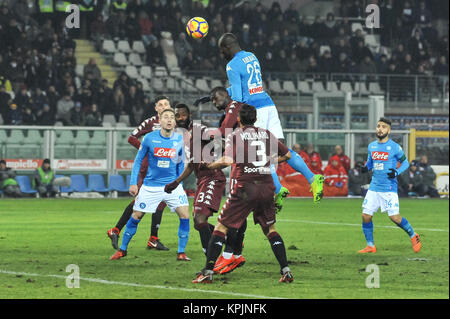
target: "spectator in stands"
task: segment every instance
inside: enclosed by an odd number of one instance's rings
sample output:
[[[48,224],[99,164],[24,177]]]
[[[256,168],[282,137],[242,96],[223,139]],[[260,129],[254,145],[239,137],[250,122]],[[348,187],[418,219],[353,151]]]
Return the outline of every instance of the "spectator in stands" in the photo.
[[[188,51],[186,54],[186,55],[181,64],[181,68],[186,71],[193,71],[198,70],[197,63],[198,65],[198,61],[195,59],[192,51]]]
[[[357,46],[352,52],[352,59],[356,64],[360,64],[364,59],[367,55],[371,59],[373,59],[373,56],[369,48],[364,45],[364,40],[359,40],[357,44]]]
[[[358,67],[359,73],[364,74],[362,75],[369,74],[376,74],[377,72],[376,66],[369,55],[366,55],[360,63]]]
[[[131,45],[133,41],[139,41],[142,39],[141,34],[141,27],[134,11],[131,11],[127,17],[126,20],[126,37],[130,43]]]
[[[33,112],[30,105],[29,107],[29,105],[21,109],[23,110],[22,114],[22,121],[21,125],[25,125],[27,126],[32,125],[36,125],[37,124],[37,120],[36,116]]]
[[[424,1],[420,1],[419,3],[419,7],[416,11],[414,17],[415,15],[415,23],[418,25],[423,28],[424,27],[430,23],[431,23],[432,17],[431,13],[426,7],[426,2]]]
[[[311,171],[315,174],[319,174],[323,175],[322,164],[322,162],[320,157],[318,154],[314,154],[311,156],[309,156],[310,160],[310,167]]]
[[[16,180],[15,181],[16,173],[12,169],[7,167],[4,159],[0,160],[0,188],[6,196],[11,197],[21,197],[22,195],[20,188]]]
[[[70,120],[69,125],[72,126],[84,126],[85,119],[82,110],[82,106],[81,102],[76,102],[74,106],[70,111]]]
[[[322,170],[322,161],[319,153],[314,150],[314,145],[311,143],[307,145],[306,152],[308,155],[312,163],[313,155],[317,162],[318,165],[317,169]]]
[[[152,29],[153,25],[151,20],[149,19],[148,14],[144,11],[140,11],[139,14],[139,19],[140,31],[141,37],[145,47],[149,46],[153,41],[157,40],[156,36],[153,34]]]
[[[335,147],[333,156],[337,156],[339,159],[340,163],[347,173],[349,171],[350,167],[350,158],[346,155],[344,153],[341,145],[336,145]],[[331,158],[330,159],[331,161]]]
[[[340,163],[340,158],[336,154],[330,158],[328,165],[324,168],[324,183],[330,186],[336,187],[340,189],[347,185],[348,178],[347,173]]]
[[[447,57],[443,55],[441,56],[440,56],[438,61],[435,65],[433,69],[433,73],[436,75],[440,75],[447,76],[449,75],[449,66],[447,62]]]
[[[380,74],[386,74],[388,69],[388,60],[386,55],[384,54],[382,54],[377,61],[376,64],[377,73]]]
[[[407,172],[399,176],[399,196],[405,196],[412,197],[421,196],[421,197],[425,195],[425,189],[422,175],[418,169],[419,162],[413,159],[410,164],[409,168]]]
[[[22,123],[22,113],[21,111],[16,104],[11,102],[10,104],[9,102],[9,109],[4,120],[6,125],[21,125]]]
[[[310,158],[308,154],[302,148],[300,144],[297,143],[292,146],[292,150],[299,154],[302,158],[308,167],[310,166]]]
[[[58,100],[59,102],[60,97],[54,85],[50,85],[47,90],[46,95],[48,99],[48,103],[51,110],[54,114],[56,113],[57,105]]]
[[[7,91],[6,93],[6,89],[4,85],[0,85],[0,114],[4,120],[6,119],[6,115],[8,111],[9,108],[8,101],[11,100],[11,96]]]
[[[423,38],[422,34],[420,30],[416,30],[411,38],[409,39],[408,44],[408,50],[412,55],[416,61],[419,59],[420,51],[426,51],[427,47],[427,46]]]
[[[348,171],[348,195],[361,196],[365,196],[367,192],[370,182],[370,176],[369,172],[361,173],[361,168],[365,164],[362,162],[356,162],[354,167]]]
[[[159,40],[154,40],[151,44],[147,49],[147,61],[149,65],[154,66],[163,66],[165,65],[164,54],[159,42]]]
[[[132,83],[131,79],[130,79],[126,73],[126,72],[122,71],[118,79],[117,78],[113,85],[113,90],[116,90],[117,87],[121,87],[119,88],[123,91],[121,92],[126,92],[128,91],[130,86]]]
[[[119,121],[119,118],[122,113],[123,115],[123,111],[125,106],[125,97],[122,90],[121,86],[117,86],[114,90],[113,97],[112,113],[114,114],[117,122]]]
[[[38,110],[36,114],[37,114],[37,118],[36,123],[38,125],[49,126],[53,126],[55,123],[55,114],[51,109],[49,105],[50,104],[44,104],[41,110]]]
[[[57,103],[56,110],[56,120],[58,121],[62,121],[64,125],[68,125],[71,121],[70,119],[71,115],[70,113],[71,109],[75,106],[75,103],[70,95],[71,94],[67,92]]]
[[[298,59],[295,51],[291,51],[291,52],[287,61],[287,65],[289,72],[299,72],[301,63],[299,59]]]
[[[385,46],[390,47],[393,35],[393,31],[396,21],[396,14],[394,9],[393,0],[389,0],[381,2],[380,15],[380,23],[383,30],[380,34],[380,41],[381,45]]]
[[[96,62],[95,58],[90,58],[88,62],[89,63],[85,65],[83,69],[83,76],[86,77],[88,73],[91,73],[93,77],[96,81],[101,81],[102,77],[101,71]]]
[[[429,163],[428,164],[428,159],[427,155],[422,155],[420,159],[420,161],[418,165],[419,171],[422,174],[423,178],[424,189],[424,193],[430,197],[439,198],[440,196],[435,186],[436,175],[433,169]]]
[[[100,48],[100,41],[104,39],[108,36],[108,29],[103,16],[102,14],[98,14],[95,20],[91,23],[90,28],[90,35],[91,39],[95,41],[97,43],[97,47]]]
[[[192,51],[193,51],[191,44],[187,41],[185,32],[180,32],[177,39],[175,40],[174,45],[176,55],[180,65],[186,56],[187,52]]]
[[[54,171],[50,168],[50,159],[44,159],[42,166],[36,169],[33,177],[35,186],[41,198],[45,198],[50,197],[55,197],[58,192],[58,188],[53,184],[55,177]]]
[[[323,54],[320,58],[319,63],[319,68],[321,73],[331,73],[334,68],[335,70],[334,62],[335,62],[332,55],[330,50],[325,50]]]
[[[98,111],[97,104],[93,103],[88,109],[86,113],[85,118],[84,125],[87,126],[101,126],[102,124],[102,116],[100,112]]]
[[[112,114],[113,114],[112,110],[113,100],[113,91],[112,89],[108,87],[108,81],[107,79],[103,79],[101,84],[98,90],[98,92],[96,92],[94,100],[98,106],[98,108],[101,113]]]
[[[402,22],[403,27],[404,27],[409,30],[411,30],[414,25],[415,21],[415,19],[413,9],[409,1],[405,1],[403,7],[400,17]]]

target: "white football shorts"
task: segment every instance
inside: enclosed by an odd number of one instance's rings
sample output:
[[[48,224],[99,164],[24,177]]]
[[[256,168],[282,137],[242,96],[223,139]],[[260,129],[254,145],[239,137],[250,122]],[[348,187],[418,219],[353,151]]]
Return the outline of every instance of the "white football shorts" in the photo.
[[[362,205],[363,213],[371,216],[381,208],[381,212],[387,212],[389,216],[391,216],[399,214],[399,200],[397,192],[377,192],[370,190],[368,190]]]
[[[135,203],[133,207],[133,210],[145,213],[154,213],[160,202],[164,201],[172,212],[175,212],[176,208],[183,206],[189,206],[188,199],[186,194],[181,184],[169,194],[164,191],[164,186],[160,187],[153,187],[142,185],[136,198],[135,199]]]
[[[284,139],[283,131],[281,125],[278,113],[276,108],[273,104],[273,106],[268,106],[261,108],[256,109],[257,113],[257,119],[254,126],[266,129],[270,131],[277,139]]]

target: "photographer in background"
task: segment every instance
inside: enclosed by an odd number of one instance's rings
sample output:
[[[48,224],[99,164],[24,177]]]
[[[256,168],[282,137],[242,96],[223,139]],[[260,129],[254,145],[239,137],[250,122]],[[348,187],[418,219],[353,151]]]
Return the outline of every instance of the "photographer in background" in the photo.
[[[367,192],[371,179],[370,172],[361,172],[361,168],[364,166],[364,162],[359,161],[355,163],[354,168],[350,169],[348,173],[348,195],[359,196],[365,196]]]
[[[435,198],[439,198],[440,196],[435,186],[435,183],[436,175],[434,171],[431,166],[431,165],[428,164],[428,159],[426,155],[422,155],[419,162],[418,167],[419,172],[422,174],[423,178],[424,191],[425,195],[429,195],[431,197]]]

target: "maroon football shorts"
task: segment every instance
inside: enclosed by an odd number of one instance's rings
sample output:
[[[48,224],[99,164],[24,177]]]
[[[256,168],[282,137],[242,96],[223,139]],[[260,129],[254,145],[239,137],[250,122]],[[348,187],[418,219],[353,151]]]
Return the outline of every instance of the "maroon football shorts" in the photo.
[[[228,228],[233,228],[238,229],[253,210],[253,217],[255,224],[259,224],[263,227],[268,227],[275,223],[276,211],[274,199],[275,189],[273,183],[262,182],[258,181],[246,182],[242,182],[238,181],[234,186],[222,208],[221,212],[218,219],[220,223]]]
[[[207,216],[207,217],[212,216],[213,212],[217,212],[219,210],[221,201],[223,196],[226,185],[226,180],[214,178],[203,178],[198,181],[197,186],[196,193],[193,206],[194,208],[194,214],[201,214]]]

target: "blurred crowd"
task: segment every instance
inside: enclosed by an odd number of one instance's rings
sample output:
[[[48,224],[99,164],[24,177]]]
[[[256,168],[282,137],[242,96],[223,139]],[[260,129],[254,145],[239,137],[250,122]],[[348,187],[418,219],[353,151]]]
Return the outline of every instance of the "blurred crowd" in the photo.
[[[333,154],[329,157],[327,165],[323,167],[323,162],[321,156],[315,149],[314,144],[309,144],[303,149],[300,144],[294,144],[292,150],[299,154],[314,174],[320,174],[324,175],[324,189],[327,196],[365,196],[371,181],[371,172],[361,172],[361,167],[366,164],[361,161],[357,161],[353,167],[351,167],[351,159],[345,154],[341,145],[336,145]],[[411,160],[409,169],[398,177],[398,193],[400,197],[426,197],[439,198],[440,196],[435,184],[436,174],[428,161],[427,155],[423,155],[417,160]],[[277,172],[280,177],[289,183],[289,178],[299,174],[286,163],[281,163],[278,167]],[[304,183],[307,187],[308,182],[297,177],[291,180],[295,183]],[[299,192],[298,196],[305,196],[303,193]],[[295,190],[295,185],[290,187]]]
[[[352,33],[352,17],[365,17],[364,7],[369,1],[341,0],[340,7],[342,19],[336,19],[332,12],[311,21],[302,16],[294,2],[284,11],[276,0],[268,8],[259,2],[218,0],[212,1],[143,0],[77,1],[93,11],[82,11],[81,29],[67,29],[64,23],[66,14],[52,14],[40,12],[44,1],[28,0],[2,0],[0,5],[0,112],[4,124],[19,125],[53,125],[57,120],[66,125],[101,125],[102,114],[114,114],[118,120],[120,115],[129,115],[130,125],[137,125],[145,117],[152,115],[151,99],[144,94],[142,84],[122,73],[116,83],[107,83],[93,58],[84,68],[82,76],[76,74],[75,37],[84,36],[98,42],[107,39],[143,40],[146,51],[146,63],[151,66],[164,65],[164,55],[159,42],[162,30],[172,33],[178,62],[183,71],[224,71],[225,62],[220,56],[216,41],[223,32],[232,32],[238,35],[243,49],[253,51],[258,57],[265,72],[314,72],[448,75],[448,36],[441,36],[432,22],[439,18],[449,19],[440,6],[448,6],[448,2],[435,0],[431,1],[393,0],[377,1],[381,9],[381,45],[392,49],[392,55],[382,51],[374,53],[367,46],[361,28]],[[207,38],[197,40],[188,38],[185,29],[186,20],[194,16],[202,16],[209,22],[210,30]]]

